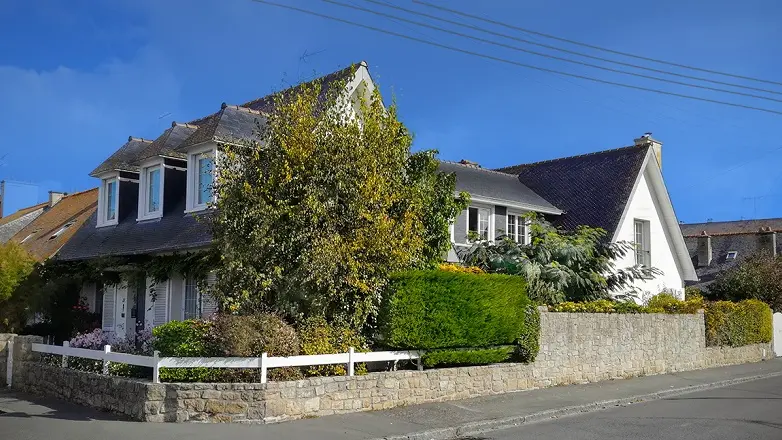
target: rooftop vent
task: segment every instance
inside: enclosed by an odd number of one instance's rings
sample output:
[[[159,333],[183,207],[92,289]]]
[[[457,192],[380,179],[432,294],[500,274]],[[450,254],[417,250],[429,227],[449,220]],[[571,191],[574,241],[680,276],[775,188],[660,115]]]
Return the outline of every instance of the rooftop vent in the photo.
[[[729,251],[726,256],[726,260],[735,260],[737,256],[737,251]]]

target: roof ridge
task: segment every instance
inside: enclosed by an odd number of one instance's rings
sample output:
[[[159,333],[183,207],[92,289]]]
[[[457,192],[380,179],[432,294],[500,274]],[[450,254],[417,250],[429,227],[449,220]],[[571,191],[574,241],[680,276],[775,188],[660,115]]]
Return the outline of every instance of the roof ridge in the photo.
[[[98,187],[94,187],[96,188],[93,188],[76,192],[67,194],[62,198],[65,198],[80,195],[93,191],[96,191],[100,189]]]
[[[178,127],[176,126],[183,127],[197,129],[198,127],[199,126],[191,122],[185,123],[178,122],[176,121],[172,121],[171,129],[172,128]],[[204,119],[206,118],[201,118]]]
[[[709,233],[704,236],[701,232],[697,234],[688,234],[682,236],[688,238],[707,237],[731,236],[744,235],[756,235],[765,233],[776,232],[782,232],[782,229],[772,229],[769,231],[751,231],[731,232]]]
[[[496,169],[496,171],[501,172],[500,170],[508,169],[538,165],[560,161],[570,159],[575,159],[592,156],[624,150],[627,150],[635,148],[651,148],[647,145],[630,145],[632,146],[627,146],[604,150],[586,153],[582,154],[551,159],[528,163],[519,164]]]
[[[130,142],[135,140],[136,141],[148,143],[152,143],[154,140],[145,139],[140,137],[135,137],[131,135],[131,136],[128,137],[128,142]]]
[[[474,165],[466,164],[454,161],[437,159],[442,163],[447,163],[460,166],[467,168],[485,171],[509,177],[515,178],[519,177],[517,175],[496,170],[497,169],[484,168],[478,165]]]
[[[239,111],[243,111],[248,113],[260,115],[264,115],[264,113],[259,110],[255,110],[242,106],[238,105],[226,104],[224,101],[221,105],[221,109],[231,108]]]
[[[778,220],[782,221],[782,217],[769,217],[771,218],[753,219],[727,220],[723,221],[718,221],[691,223],[682,223],[683,226],[703,225],[712,224],[734,223],[745,222],[754,222],[774,220]]]

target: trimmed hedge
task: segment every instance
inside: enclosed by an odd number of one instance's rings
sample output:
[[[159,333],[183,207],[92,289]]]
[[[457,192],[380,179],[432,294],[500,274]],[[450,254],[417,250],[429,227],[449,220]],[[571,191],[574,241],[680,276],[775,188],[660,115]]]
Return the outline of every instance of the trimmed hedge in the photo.
[[[766,304],[758,300],[745,300],[740,302],[720,301],[709,304],[705,311],[706,333],[706,346],[729,346],[734,347],[753,344],[770,342],[773,334],[772,313],[771,308]]]
[[[171,321],[153,329],[153,349],[160,351],[160,356],[187,357],[207,357],[217,355],[209,345],[209,334],[213,325],[211,321],[191,320],[185,321]],[[221,381],[221,370],[205,368],[160,368],[160,381],[171,382],[206,382]]]
[[[389,294],[386,298],[381,315],[385,320],[381,325],[381,343],[391,348],[435,350],[428,355],[427,365],[457,365],[494,363],[508,360],[512,353],[518,353],[521,361],[532,361],[538,352],[539,314],[526,295],[526,284],[523,278],[517,276],[490,274],[477,274],[438,270],[401,272],[391,277]],[[517,345],[517,349],[509,350],[505,347],[511,345]]]
[[[647,305],[643,306],[630,301],[613,301],[604,299],[587,302],[565,302],[549,307],[549,311],[554,312],[581,313],[633,313],[637,314],[644,313],[695,314],[699,309],[703,309],[705,305],[702,298],[693,298],[686,301],[682,301],[669,294],[659,294],[649,300]]]

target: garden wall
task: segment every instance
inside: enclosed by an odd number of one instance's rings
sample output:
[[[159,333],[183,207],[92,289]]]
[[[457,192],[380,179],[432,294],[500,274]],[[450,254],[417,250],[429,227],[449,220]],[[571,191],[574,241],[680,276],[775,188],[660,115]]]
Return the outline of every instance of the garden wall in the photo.
[[[86,405],[123,414],[138,420],[155,421],[241,421],[266,422],[388,408],[421,403],[461,399],[559,385],[656,374],[759,361],[773,356],[769,343],[733,348],[728,347],[706,348],[703,315],[550,313],[541,311],[541,350],[536,362],[529,364],[501,364],[486,366],[375,373],[352,377],[323,377],[287,382],[270,382],[266,384],[154,384],[135,380],[107,377],[42,365],[27,358],[14,372],[14,387],[40,394],[52,395]]]

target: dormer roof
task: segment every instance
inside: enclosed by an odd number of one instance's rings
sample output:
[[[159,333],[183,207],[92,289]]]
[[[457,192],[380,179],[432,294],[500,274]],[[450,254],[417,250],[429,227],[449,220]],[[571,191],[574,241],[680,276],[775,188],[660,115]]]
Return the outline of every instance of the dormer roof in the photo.
[[[128,141],[119,149],[90,173],[91,176],[96,177],[104,173],[114,171],[125,171],[138,172],[139,168],[136,163],[140,153],[154,141],[151,140],[129,136]]]
[[[137,159],[134,163],[137,165],[143,161],[150,158],[159,156],[179,158],[184,159],[186,155],[176,150],[184,141],[198,129],[198,126],[192,123],[181,123],[173,122],[171,127],[166,130],[159,137],[140,152]]]
[[[220,110],[209,118],[185,140],[176,148],[180,153],[195,145],[212,141],[230,143],[252,141],[260,141],[260,129],[266,121],[266,117],[262,112],[236,105],[230,105],[223,103]]]

